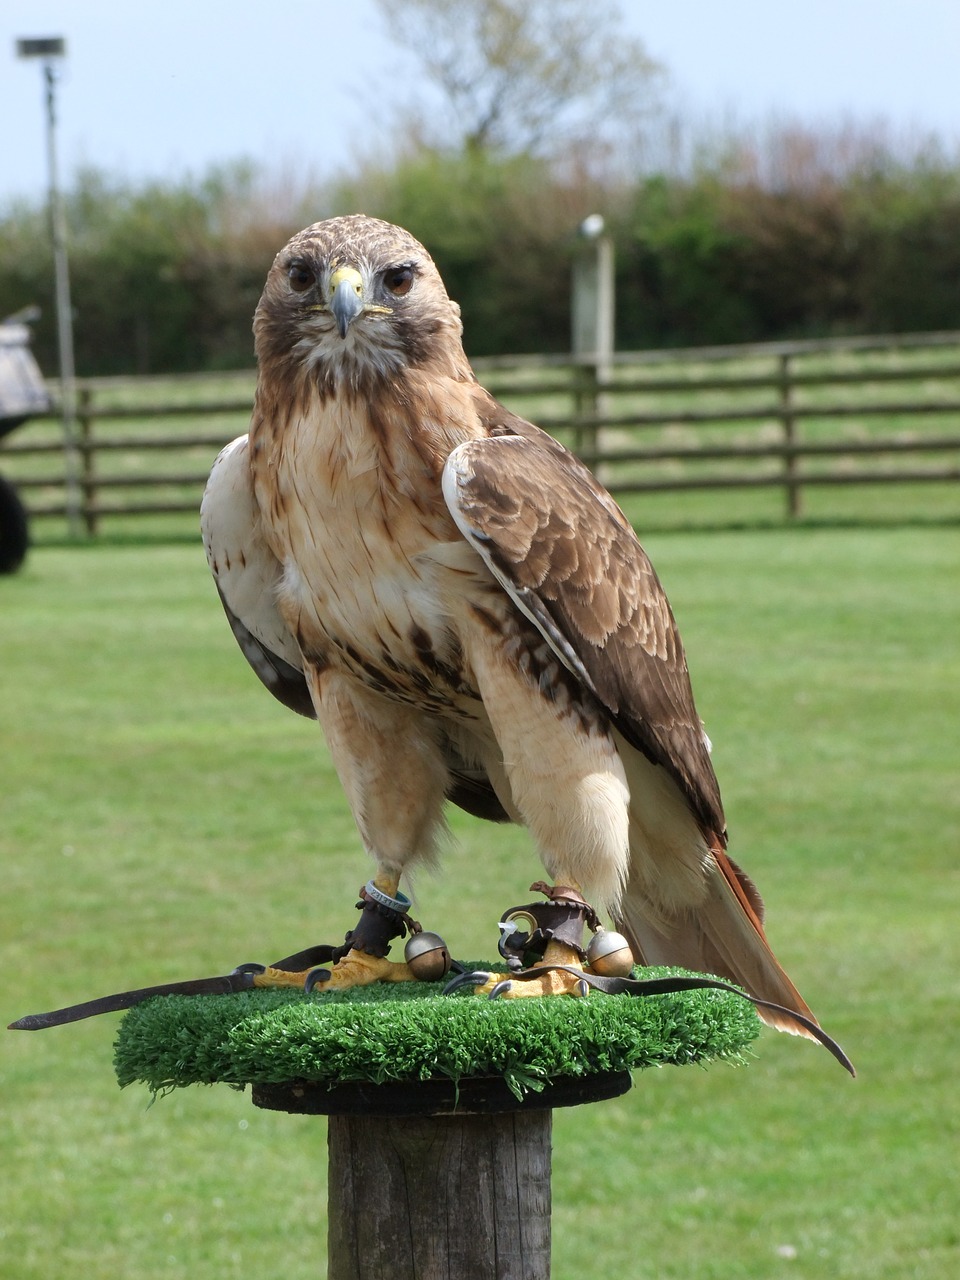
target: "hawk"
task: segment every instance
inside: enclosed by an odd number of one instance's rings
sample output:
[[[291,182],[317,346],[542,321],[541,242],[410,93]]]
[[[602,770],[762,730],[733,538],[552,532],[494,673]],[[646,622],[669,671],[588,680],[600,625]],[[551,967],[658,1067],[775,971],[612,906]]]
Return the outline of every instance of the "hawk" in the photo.
[[[780,1029],[810,1035],[799,1021],[813,1016],[764,939],[762,902],[754,885],[729,856],[721,796],[693,696],[681,639],[664,591],[627,518],[583,464],[551,437],[506,409],[480,386],[462,350],[460,315],[426,249],[404,229],[358,214],[319,222],[296,234],[274,259],[254,318],[258,379],[250,431],[227,447],[215,463],[201,508],[205,549],[229,621],[247,659],[268,689],[291,709],[319,720],[374,872],[364,898],[402,913],[408,902],[399,885],[412,866],[433,858],[447,800],[482,818],[524,824],[560,897],[588,894],[624,934],[637,961],[721,975],[783,1009],[760,1013]],[[409,969],[348,938],[326,981],[336,987],[410,977]],[[573,990],[568,972],[546,974],[535,991]],[[576,952],[556,941],[545,957],[576,969]],[[263,980],[302,982],[304,975],[273,970]]]

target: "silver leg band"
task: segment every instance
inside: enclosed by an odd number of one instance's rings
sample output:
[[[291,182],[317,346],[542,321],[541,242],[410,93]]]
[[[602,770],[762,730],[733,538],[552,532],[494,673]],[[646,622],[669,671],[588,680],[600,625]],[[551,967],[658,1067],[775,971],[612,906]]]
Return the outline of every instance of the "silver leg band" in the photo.
[[[377,888],[372,880],[366,884],[364,892],[371,899],[379,904],[400,914],[405,914],[411,906],[411,900],[400,892],[396,898],[391,897]]]

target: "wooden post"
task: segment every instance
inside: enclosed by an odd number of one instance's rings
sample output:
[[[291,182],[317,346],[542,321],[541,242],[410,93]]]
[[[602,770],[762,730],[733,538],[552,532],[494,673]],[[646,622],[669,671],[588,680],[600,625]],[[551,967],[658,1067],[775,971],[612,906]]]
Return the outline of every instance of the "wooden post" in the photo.
[[[619,1096],[631,1087],[630,1073],[617,1072],[551,1083],[544,1090],[517,1101],[501,1079],[435,1080],[410,1085],[254,1085],[253,1102],[262,1108],[328,1116],[328,1280],[550,1280],[552,1108]]]
[[[801,489],[798,468],[798,457],[791,449],[796,443],[796,420],[792,410],[791,358],[787,353],[779,356],[780,417],[786,449],[784,456],[784,468],[787,503],[787,516],[792,519],[800,516],[802,507]]]
[[[100,527],[96,510],[96,458],[93,434],[92,393],[90,387],[84,386],[79,389],[77,418],[79,426],[79,447],[81,463],[81,512],[87,536],[95,537]]]
[[[331,1116],[329,1120],[328,1263],[327,1280],[506,1280],[548,1280],[550,1272],[551,1150],[552,1111],[511,1114],[399,1118]]]
[[[581,457],[589,459],[589,464],[594,473],[599,473],[600,434],[595,422],[591,421],[600,415],[600,396],[596,364],[578,364],[574,370],[573,415],[574,429],[572,437],[572,451]]]

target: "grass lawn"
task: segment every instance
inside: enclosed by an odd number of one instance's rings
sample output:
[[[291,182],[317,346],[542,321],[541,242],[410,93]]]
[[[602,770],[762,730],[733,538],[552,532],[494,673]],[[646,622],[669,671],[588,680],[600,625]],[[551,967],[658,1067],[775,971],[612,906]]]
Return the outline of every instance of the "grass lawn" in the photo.
[[[754,874],[767,899],[771,940],[802,992],[859,1067],[855,1082],[817,1047],[765,1032],[749,1065],[642,1072],[626,1097],[554,1115],[554,1280],[610,1274],[629,1280],[858,1277],[933,1280],[960,1273],[960,1122],[955,1087],[960,976],[960,540],[954,527],[886,527],[658,532],[645,540],[677,610],[726,802],[734,855]],[[316,727],[284,711],[255,682],[228,632],[197,544],[35,549],[20,575],[0,581],[0,695],[4,724],[1,923],[3,1020],[127,987],[215,972],[343,935],[366,866]],[[326,1189],[325,1122],[253,1110],[248,1097],[224,1087],[185,1089],[150,1106],[145,1088],[117,1089],[111,1066],[115,1016],[34,1034],[0,1032],[0,1276],[5,1280],[308,1278],[323,1273]],[[494,955],[497,917],[541,872],[524,835],[455,815],[442,873],[418,880],[416,914],[461,956]],[[643,527],[642,500],[630,508]]]

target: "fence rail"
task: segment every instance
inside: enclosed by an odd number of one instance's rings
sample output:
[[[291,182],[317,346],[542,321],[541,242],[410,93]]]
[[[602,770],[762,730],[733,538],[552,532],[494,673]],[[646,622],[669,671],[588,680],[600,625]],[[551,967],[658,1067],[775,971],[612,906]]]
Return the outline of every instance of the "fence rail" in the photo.
[[[788,517],[802,515],[805,491],[816,487],[953,484],[960,480],[960,333],[756,345],[677,352],[618,353],[606,378],[599,379],[593,366],[549,356],[476,361],[479,377],[505,404],[565,440],[617,494],[780,488]],[[196,512],[213,453],[247,426],[255,375],[237,374],[82,380],[78,390],[79,493],[74,495],[86,533],[95,537],[106,520]],[[63,518],[68,510],[67,471],[57,417],[36,419],[0,444],[0,468],[17,486],[32,518]]]

